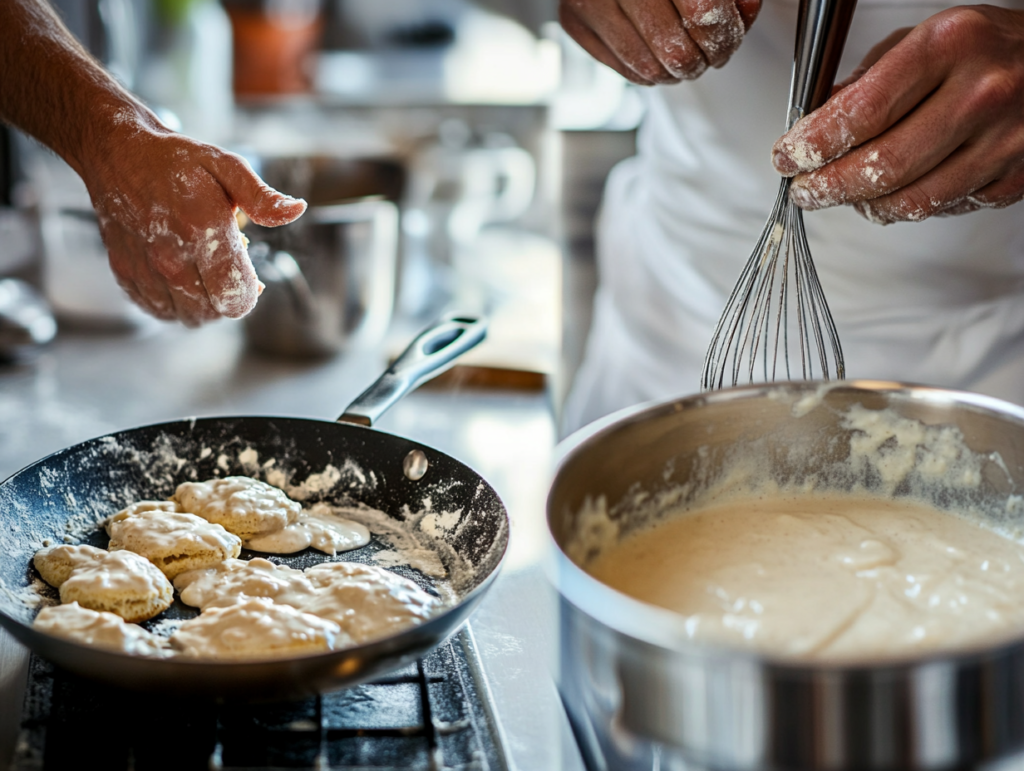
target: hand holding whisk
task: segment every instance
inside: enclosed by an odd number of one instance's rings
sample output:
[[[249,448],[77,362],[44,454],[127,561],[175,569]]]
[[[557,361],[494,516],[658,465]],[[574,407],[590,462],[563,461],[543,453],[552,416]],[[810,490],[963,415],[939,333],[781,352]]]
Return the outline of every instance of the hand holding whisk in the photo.
[[[784,177],[770,217],[731,294],[714,333],[704,364],[701,382],[702,391],[747,381],[801,378],[843,379],[846,370],[836,328],[815,270],[804,227],[802,210],[789,200],[790,179]],[[806,114],[823,105],[830,95],[857,0],[801,0],[787,120],[787,130]],[[789,363],[799,351],[800,370],[794,373]]]

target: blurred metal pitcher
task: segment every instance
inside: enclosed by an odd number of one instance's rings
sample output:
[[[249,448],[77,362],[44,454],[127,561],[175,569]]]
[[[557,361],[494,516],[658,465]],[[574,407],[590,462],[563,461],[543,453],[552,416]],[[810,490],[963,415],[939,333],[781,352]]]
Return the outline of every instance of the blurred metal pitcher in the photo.
[[[244,228],[252,243],[249,250],[256,271],[266,287],[253,312],[246,319],[246,334],[251,346],[264,352],[295,357],[328,356],[352,346],[370,346],[380,341],[387,329],[393,312],[399,232],[399,210],[396,204],[405,176],[400,166],[392,161],[295,158],[264,161],[257,168],[269,184],[291,195],[305,197],[311,206],[298,221],[279,228],[263,228],[251,223]]]

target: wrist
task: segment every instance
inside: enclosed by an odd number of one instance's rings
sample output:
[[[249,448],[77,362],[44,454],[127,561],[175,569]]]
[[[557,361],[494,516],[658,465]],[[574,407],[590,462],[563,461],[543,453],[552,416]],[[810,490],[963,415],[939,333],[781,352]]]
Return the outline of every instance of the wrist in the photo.
[[[61,153],[65,160],[82,178],[94,197],[101,192],[123,187],[127,177],[146,165],[146,157],[154,151],[152,147],[146,148],[148,141],[170,133],[158,120],[152,112],[126,91],[94,105],[80,132],[76,143],[67,154]]]
[[[109,166],[112,160],[131,153],[141,134],[162,128],[151,112],[127,92],[113,92],[97,93],[86,113],[82,113],[79,132],[63,148],[54,148],[81,177],[87,178]]]

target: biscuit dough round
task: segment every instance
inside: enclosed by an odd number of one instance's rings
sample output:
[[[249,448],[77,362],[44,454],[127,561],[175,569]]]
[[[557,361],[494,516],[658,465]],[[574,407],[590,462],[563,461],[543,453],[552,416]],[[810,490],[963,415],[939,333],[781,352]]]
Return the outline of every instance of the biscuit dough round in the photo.
[[[301,504],[293,501],[280,489],[258,480],[247,477],[234,476],[200,482],[187,482],[179,485],[173,498],[185,510],[221,526],[245,540],[264,534],[282,529],[296,520],[301,510]]]
[[[337,624],[286,605],[277,604],[265,598],[247,600],[225,607],[207,609],[199,616],[184,623],[171,638],[171,642],[186,656],[217,659],[259,659],[289,657],[325,652],[348,642]]]
[[[238,557],[241,549],[241,539],[220,526],[193,514],[157,508],[143,508],[141,503],[111,517],[106,526],[110,539],[109,551],[126,550],[142,555],[158,567],[169,580],[186,571],[214,566],[226,559]]]
[[[130,622],[139,622],[154,617],[168,608],[173,600],[173,586],[158,568],[142,556],[126,550],[108,552],[96,559],[76,567],[60,587],[61,602],[67,604],[77,602],[83,607],[94,610],[111,612]]]
[[[45,548],[40,550],[34,555],[33,564],[44,580],[53,587],[58,588],[67,580],[75,568],[95,561],[105,556],[107,551],[96,547],[85,545],[59,545]]]
[[[171,655],[167,640],[151,633],[139,626],[127,623],[115,614],[83,608],[76,602],[43,608],[33,622],[34,629],[53,636],[88,645],[136,655],[165,657]]]

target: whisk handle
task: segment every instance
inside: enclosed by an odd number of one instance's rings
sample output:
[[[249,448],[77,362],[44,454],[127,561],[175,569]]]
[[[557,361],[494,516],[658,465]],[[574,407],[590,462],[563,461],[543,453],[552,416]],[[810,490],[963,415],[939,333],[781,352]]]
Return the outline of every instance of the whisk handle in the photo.
[[[800,0],[793,71],[791,84],[787,130],[800,118],[824,104],[831,92],[856,6],[857,0]]]

